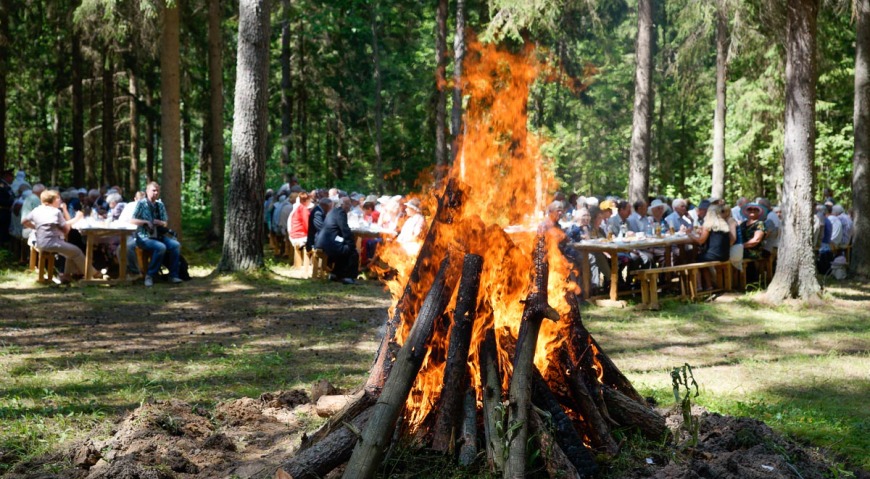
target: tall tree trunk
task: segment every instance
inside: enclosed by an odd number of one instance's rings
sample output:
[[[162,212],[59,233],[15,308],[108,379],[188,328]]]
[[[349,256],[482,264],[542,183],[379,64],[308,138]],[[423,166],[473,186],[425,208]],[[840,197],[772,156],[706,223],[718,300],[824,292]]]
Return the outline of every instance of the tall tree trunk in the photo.
[[[97,99],[96,87],[97,83],[93,78],[88,85],[88,129],[86,133],[85,156],[85,178],[86,188],[91,189],[98,186],[100,178],[98,175],[97,160],[101,158],[101,154],[98,150],[99,143],[97,139],[98,128],[97,119],[101,116],[101,112],[99,108],[100,103]],[[96,74],[92,69],[91,73]]]
[[[109,184],[114,185],[116,181],[114,159],[114,79],[113,64],[110,49],[106,46],[106,52],[103,60],[102,77],[103,88],[102,109],[102,185]]]
[[[717,7],[717,20],[716,43],[717,47],[716,68],[716,106],[714,120],[713,144],[712,181],[711,196],[715,198],[724,198],[725,190],[725,143],[727,72],[728,51],[730,46],[730,39],[727,14],[723,0],[719,0]]]
[[[652,18],[653,0],[638,0],[638,29],[636,49],[635,92],[630,157],[629,186],[629,201],[646,200],[648,195],[650,163],[650,150],[653,92],[652,85],[653,63],[653,34],[654,30]]]
[[[268,135],[268,103],[269,95],[268,82],[269,66],[270,24],[269,0],[240,0],[237,64],[232,142],[232,157],[229,199],[230,208],[227,217],[222,257],[217,269],[221,272],[258,269],[264,267],[262,218],[263,214],[263,192],[265,188],[265,169]]]
[[[9,27],[10,7],[10,0],[0,0],[0,171],[4,171],[6,168],[8,142],[6,130],[7,114],[7,74],[9,70],[9,56],[11,39]]]
[[[128,89],[130,97],[129,102],[129,124],[130,142],[130,162],[127,189],[127,195],[131,198],[139,188],[139,177],[140,151],[138,121],[138,108],[137,104],[138,98],[138,91],[137,78],[134,69],[128,69],[129,85]]]
[[[446,107],[447,93],[446,88],[447,40],[446,42],[447,32],[448,0],[437,0],[436,23],[436,72],[435,79],[436,83],[435,130],[435,147],[436,179],[444,176],[446,172],[447,159],[446,116],[447,118]]]
[[[855,217],[852,238],[860,238],[860,241],[853,241],[850,269],[855,273],[866,278],[870,276],[870,241],[866,241],[870,236],[870,0],[857,0],[855,4],[856,32],[856,42],[854,116],[854,146],[852,188],[852,198]]]
[[[181,199],[181,152],[180,83],[180,15],[178,2],[173,2],[171,8],[164,0],[163,13],[163,28],[161,39],[160,67],[161,71],[161,106],[160,111],[161,125],[160,129],[162,160],[161,193],[168,215],[170,227],[176,231],[178,235],[182,236]]]
[[[453,101],[451,118],[452,134],[454,138],[453,146],[451,150],[451,164],[456,161],[456,158],[459,153],[459,140],[462,127],[463,99],[462,86],[463,62],[466,51],[465,36],[465,0],[456,0],[456,22],[453,47],[454,51],[454,73],[452,99]]]
[[[283,181],[289,183],[291,174],[292,131],[293,113],[292,83],[291,70],[291,32],[290,28],[291,6],[290,0],[282,0],[282,15],[283,19],[281,37],[281,107],[281,158]]]
[[[817,296],[821,290],[817,280],[812,241],[813,221],[813,183],[812,170],[814,159],[815,127],[815,92],[816,70],[815,51],[819,0],[793,0],[787,3],[786,76],[785,123],[782,228],[782,234],[775,275],[766,294],[768,300],[775,302],[792,297],[808,300]]]
[[[220,26],[221,20],[220,0],[209,0],[208,20],[209,76],[210,99],[209,104],[209,125],[210,170],[212,234],[215,238],[223,238],[225,218],[224,199],[224,180],[225,174],[223,109],[224,105],[222,67],[222,47]]]
[[[71,69],[72,91],[72,159],[73,185],[77,187],[85,187],[85,162],[84,139],[84,99],[82,75],[82,59],[80,35],[77,28],[73,24],[71,38]]]
[[[384,187],[384,181],[382,167],[382,130],[383,122],[382,99],[382,85],[378,33],[378,1],[374,0],[371,5],[371,23],[372,47],[373,74],[375,82],[375,109],[374,113],[375,117],[375,130],[374,135],[376,188],[382,192]]]
[[[155,180],[156,146],[155,140],[156,136],[155,120],[152,115],[146,115],[146,137],[145,141],[146,157],[146,181],[150,182]],[[145,103],[149,112],[153,112],[153,96],[151,90],[146,88]]]
[[[305,43],[305,25],[304,16],[300,16],[297,39],[298,47],[298,59],[299,63],[298,70],[298,75],[299,79],[298,84],[297,130],[299,134],[297,166],[308,164],[308,121],[307,98],[306,56]]]

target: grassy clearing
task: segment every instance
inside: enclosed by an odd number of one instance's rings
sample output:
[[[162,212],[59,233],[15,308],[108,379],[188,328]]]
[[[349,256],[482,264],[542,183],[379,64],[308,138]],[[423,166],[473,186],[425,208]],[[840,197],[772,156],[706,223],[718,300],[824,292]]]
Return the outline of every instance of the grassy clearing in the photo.
[[[16,462],[54,450],[67,441],[89,434],[107,436],[117,416],[147,400],[176,398],[209,408],[219,401],[281,389],[304,388],[322,377],[341,387],[352,388],[365,379],[388,302],[382,287],[374,283],[353,287],[292,279],[283,264],[270,262],[271,273],[209,277],[216,257],[212,250],[184,252],[193,264],[209,265],[191,270],[196,280],[176,288],[160,284],[147,291],[140,284],[124,287],[37,287],[32,276],[17,269],[0,269],[0,300],[4,306],[0,318],[0,475]],[[587,327],[643,394],[654,396],[664,405],[673,402],[669,371],[676,366],[691,363],[702,392],[696,402],[716,412],[755,417],[803,442],[830,449],[854,465],[870,469],[870,307],[870,285],[854,284],[828,290],[826,303],[816,308],[788,304],[769,308],[754,303],[751,295],[708,304],[665,303],[661,312],[591,308],[584,310]],[[432,468],[448,470],[450,465],[432,462]]]

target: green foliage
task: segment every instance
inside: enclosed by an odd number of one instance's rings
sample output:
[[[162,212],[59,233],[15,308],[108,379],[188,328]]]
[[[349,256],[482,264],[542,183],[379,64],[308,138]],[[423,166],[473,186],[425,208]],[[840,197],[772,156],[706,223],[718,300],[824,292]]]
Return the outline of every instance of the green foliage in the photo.
[[[694,377],[691,366],[686,362],[683,366],[672,369],[671,374],[674,398],[681,410],[683,418],[682,428],[689,434],[691,438],[686,444],[689,448],[696,446],[698,442],[698,434],[700,426],[700,422],[699,418],[693,416],[691,410],[692,404],[691,399],[693,386],[695,391],[694,397],[698,397],[699,393],[698,385]]]

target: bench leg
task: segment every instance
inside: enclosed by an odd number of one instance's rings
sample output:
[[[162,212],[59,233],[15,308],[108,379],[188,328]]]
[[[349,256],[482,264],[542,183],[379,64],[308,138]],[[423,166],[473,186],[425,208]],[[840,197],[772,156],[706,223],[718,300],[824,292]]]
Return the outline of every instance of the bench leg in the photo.
[[[658,310],[660,307],[658,301],[658,276],[657,272],[652,274],[647,274],[647,280],[649,283],[648,287],[649,295],[649,305],[650,309]]]
[[[646,274],[639,274],[638,278],[641,284],[642,305],[649,307],[650,301],[649,282]]]

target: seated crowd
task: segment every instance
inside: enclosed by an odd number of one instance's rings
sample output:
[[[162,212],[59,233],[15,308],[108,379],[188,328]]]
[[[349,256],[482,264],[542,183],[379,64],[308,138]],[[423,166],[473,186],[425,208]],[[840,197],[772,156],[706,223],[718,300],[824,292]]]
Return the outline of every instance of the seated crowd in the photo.
[[[593,239],[607,239],[629,237],[648,237],[679,233],[688,235],[693,244],[682,248],[673,247],[667,256],[664,247],[641,248],[629,253],[618,253],[619,281],[629,288],[631,270],[693,263],[731,261],[738,269],[743,267],[743,259],[775,259],[775,252],[778,247],[783,212],[780,207],[772,207],[768,199],[760,198],[750,201],[741,196],[731,208],[723,199],[715,198],[702,199],[695,207],[684,199],[652,198],[650,202],[644,201],[629,202],[615,197],[600,198],[574,195],[569,199],[558,193],[548,210],[549,222],[560,225],[569,241],[576,242]],[[826,274],[837,253],[841,254],[852,241],[852,217],[840,206],[828,201],[817,206],[816,229],[816,248],[819,253],[819,271]],[[609,288],[612,259],[608,253],[592,252],[587,254],[592,287],[600,290]],[[716,287],[711,270],[703,269],[701,289],[711,289]],[[757,269],[749,272],[750,278],[758,274]],[[668,255],[672,262],[666,265]]]
[[[386,240],[395,242],[411,256],[418,252],[426,224],[420,200],[396,196],[353,193],[349,194],[336,188],[305,190],[294,181],[283,185],[276,191],[269,189],[265,194],[263,226],[270,236],[270,242],[277,256],[294,257],[293,249],[300,249],[309,254],[315,249],[323,251],[332,267],[332,279],[348,284],[353,284],[361,269],[365,269],[373,260],[380,245]],[[371,233],[376,237],[357,240],[354,229]]]
[[[86,241],[79,229],[89,227],[111,227],[129,230],[126,251],[120,251],[120,239],[116,237],[99,238],[95,248],[93,262],[89,276],[93,278],[108,278],[119,274],[120,254],[127,255],[127,279],[134,280],[141,277],[136,250],[141,249],[150,260],[144,275],[144,286],[151,286],[163,265],[168,269],[168,282],[181,284],[183,275],[187,279],[186,269],[181,271],[180,245],[169,228],[166,208],[159,199],[160,187],[156,182],[148,183],[145,192],[136,192],[128,203],[123,199],[123,189],[119,186],[107,186],[97,189],[47,187],[41,183],[28,184],[25,172],[19,171],[15,178],[7,170],[0,179],[0,211],[0,228],[3,244],[8,243],[16,249],[20,260],[25,262],[31,247],[39,252],[57,255],[58,270],[63,271],[56,280],[66,283],[84,276]]]

